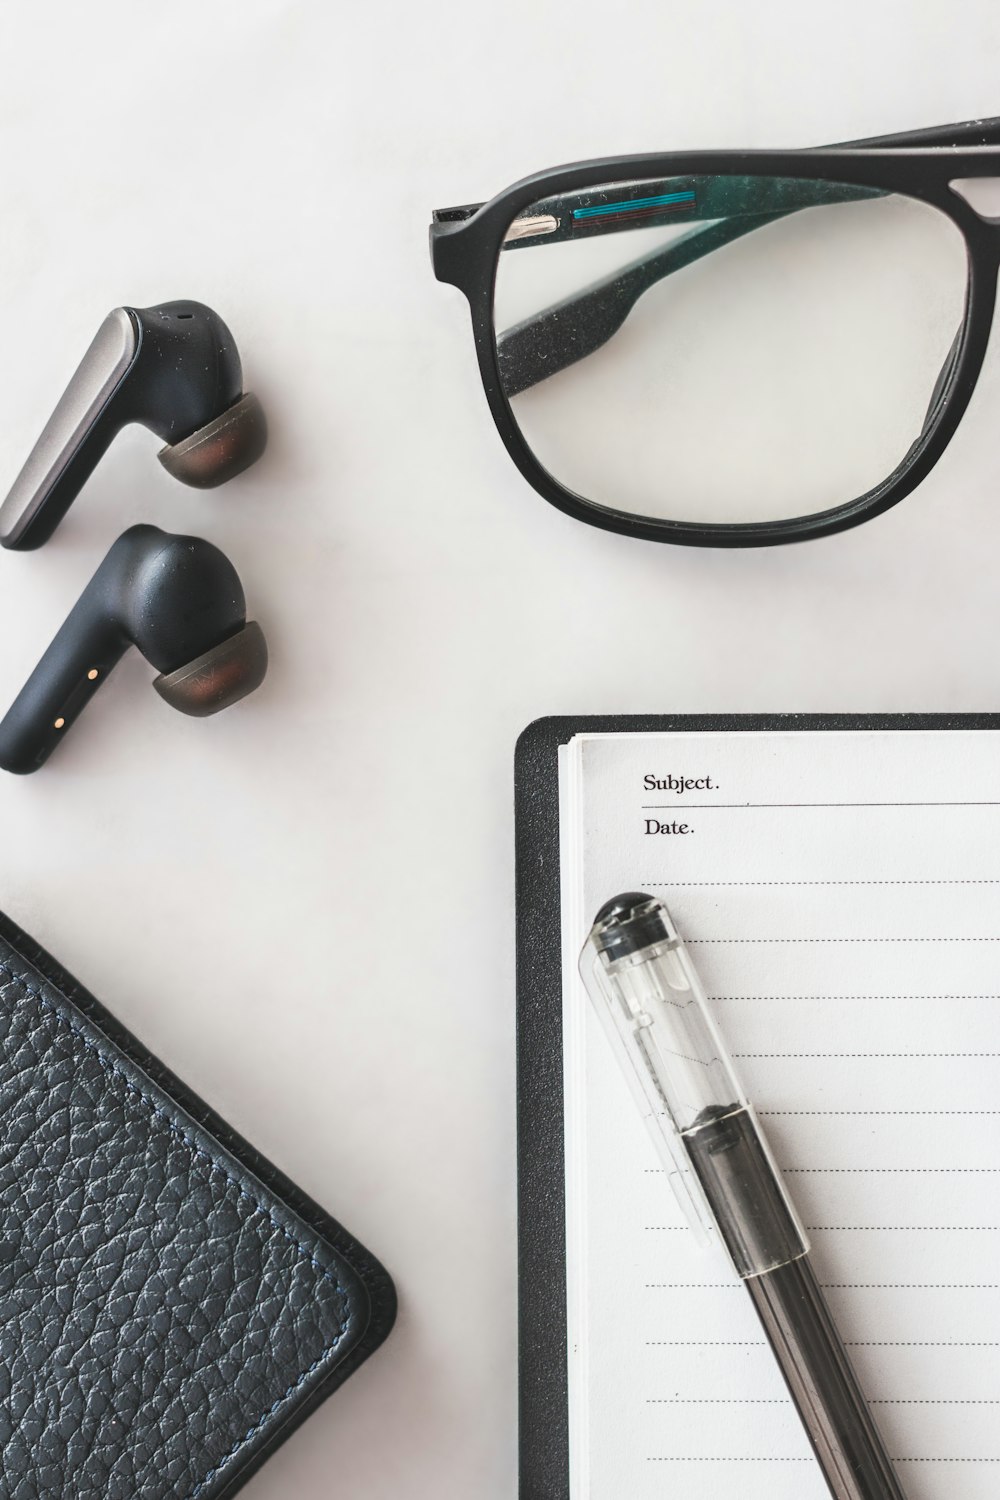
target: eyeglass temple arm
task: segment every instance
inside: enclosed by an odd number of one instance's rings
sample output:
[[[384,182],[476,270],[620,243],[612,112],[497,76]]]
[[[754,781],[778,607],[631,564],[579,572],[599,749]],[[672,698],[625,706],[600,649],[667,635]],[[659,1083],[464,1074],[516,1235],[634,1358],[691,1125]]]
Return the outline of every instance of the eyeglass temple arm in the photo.
[[[696,226],[666,246],[498,334],[496,344],[504,392],[509,399],[592,354],[609,341],[621,327],[643,293],[673,273],[753,231],[798,210],[789,210],[720,220],[704,228]]]
[[[798,209],[792,207],[781,211],[721,220],[705,229],[696,228],[677,240],[506,331],[496,340],[505,392],[510,398],[596,351],[616,333],[641,295],[657,282],[719,248]],[[1000,144],[1000,117],[840,143],[832,149],[882,149]],[[470,218],[483,204],[434,211],[435,228]]]

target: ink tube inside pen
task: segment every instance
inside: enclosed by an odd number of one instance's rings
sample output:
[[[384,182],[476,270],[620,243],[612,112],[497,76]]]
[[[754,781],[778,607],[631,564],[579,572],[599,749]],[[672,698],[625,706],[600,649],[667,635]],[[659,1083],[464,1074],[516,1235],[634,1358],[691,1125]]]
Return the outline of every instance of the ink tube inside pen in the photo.
[[[719,1233],[741,1278],[757,1276],[808,1254],[809,1242],[787,1195],[753,1110],[741,1088],[707,1006],[695,969],[664,905],[648,895],[635,893],[616,898],[599,912],[581,959],[584,981],[648,1125],[682,1207],[703,1240]]]

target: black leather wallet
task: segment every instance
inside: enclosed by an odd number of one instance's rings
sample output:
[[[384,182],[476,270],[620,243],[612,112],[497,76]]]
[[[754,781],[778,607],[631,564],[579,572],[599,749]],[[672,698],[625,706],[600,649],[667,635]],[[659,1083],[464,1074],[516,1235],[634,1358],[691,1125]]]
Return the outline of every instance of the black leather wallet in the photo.
[[[392,1324],[396,1304],[390,1277],[361,1245],[243,1140],[150,1054],[32,940],[0,914],[0,1495],[11,1500],[217,1500],[233,1495],[276,1446],[383,1341]]]

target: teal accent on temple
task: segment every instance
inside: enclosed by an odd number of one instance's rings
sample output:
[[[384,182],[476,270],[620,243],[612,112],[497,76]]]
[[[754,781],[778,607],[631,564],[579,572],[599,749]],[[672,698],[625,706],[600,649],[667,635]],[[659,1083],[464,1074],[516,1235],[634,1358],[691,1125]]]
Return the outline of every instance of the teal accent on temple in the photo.
[[[573,210],[573,219],[585,219],[632,212],[651,211],[694,204],[696,196],[694,190],[685,190],[640,199],[630,200],[619,203],[582,208]]]

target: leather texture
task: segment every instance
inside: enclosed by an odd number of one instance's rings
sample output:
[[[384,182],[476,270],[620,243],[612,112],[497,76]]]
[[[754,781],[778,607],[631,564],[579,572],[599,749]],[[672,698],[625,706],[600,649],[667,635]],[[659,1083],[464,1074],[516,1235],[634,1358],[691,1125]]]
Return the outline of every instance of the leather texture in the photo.
[[[392,1282],[370,1254],[212,1113],[20,930],[0,916],[0,1495],[6,1500],[215,1500],[234,1494],[274,1447],[383,1340],[394,1318]]]

